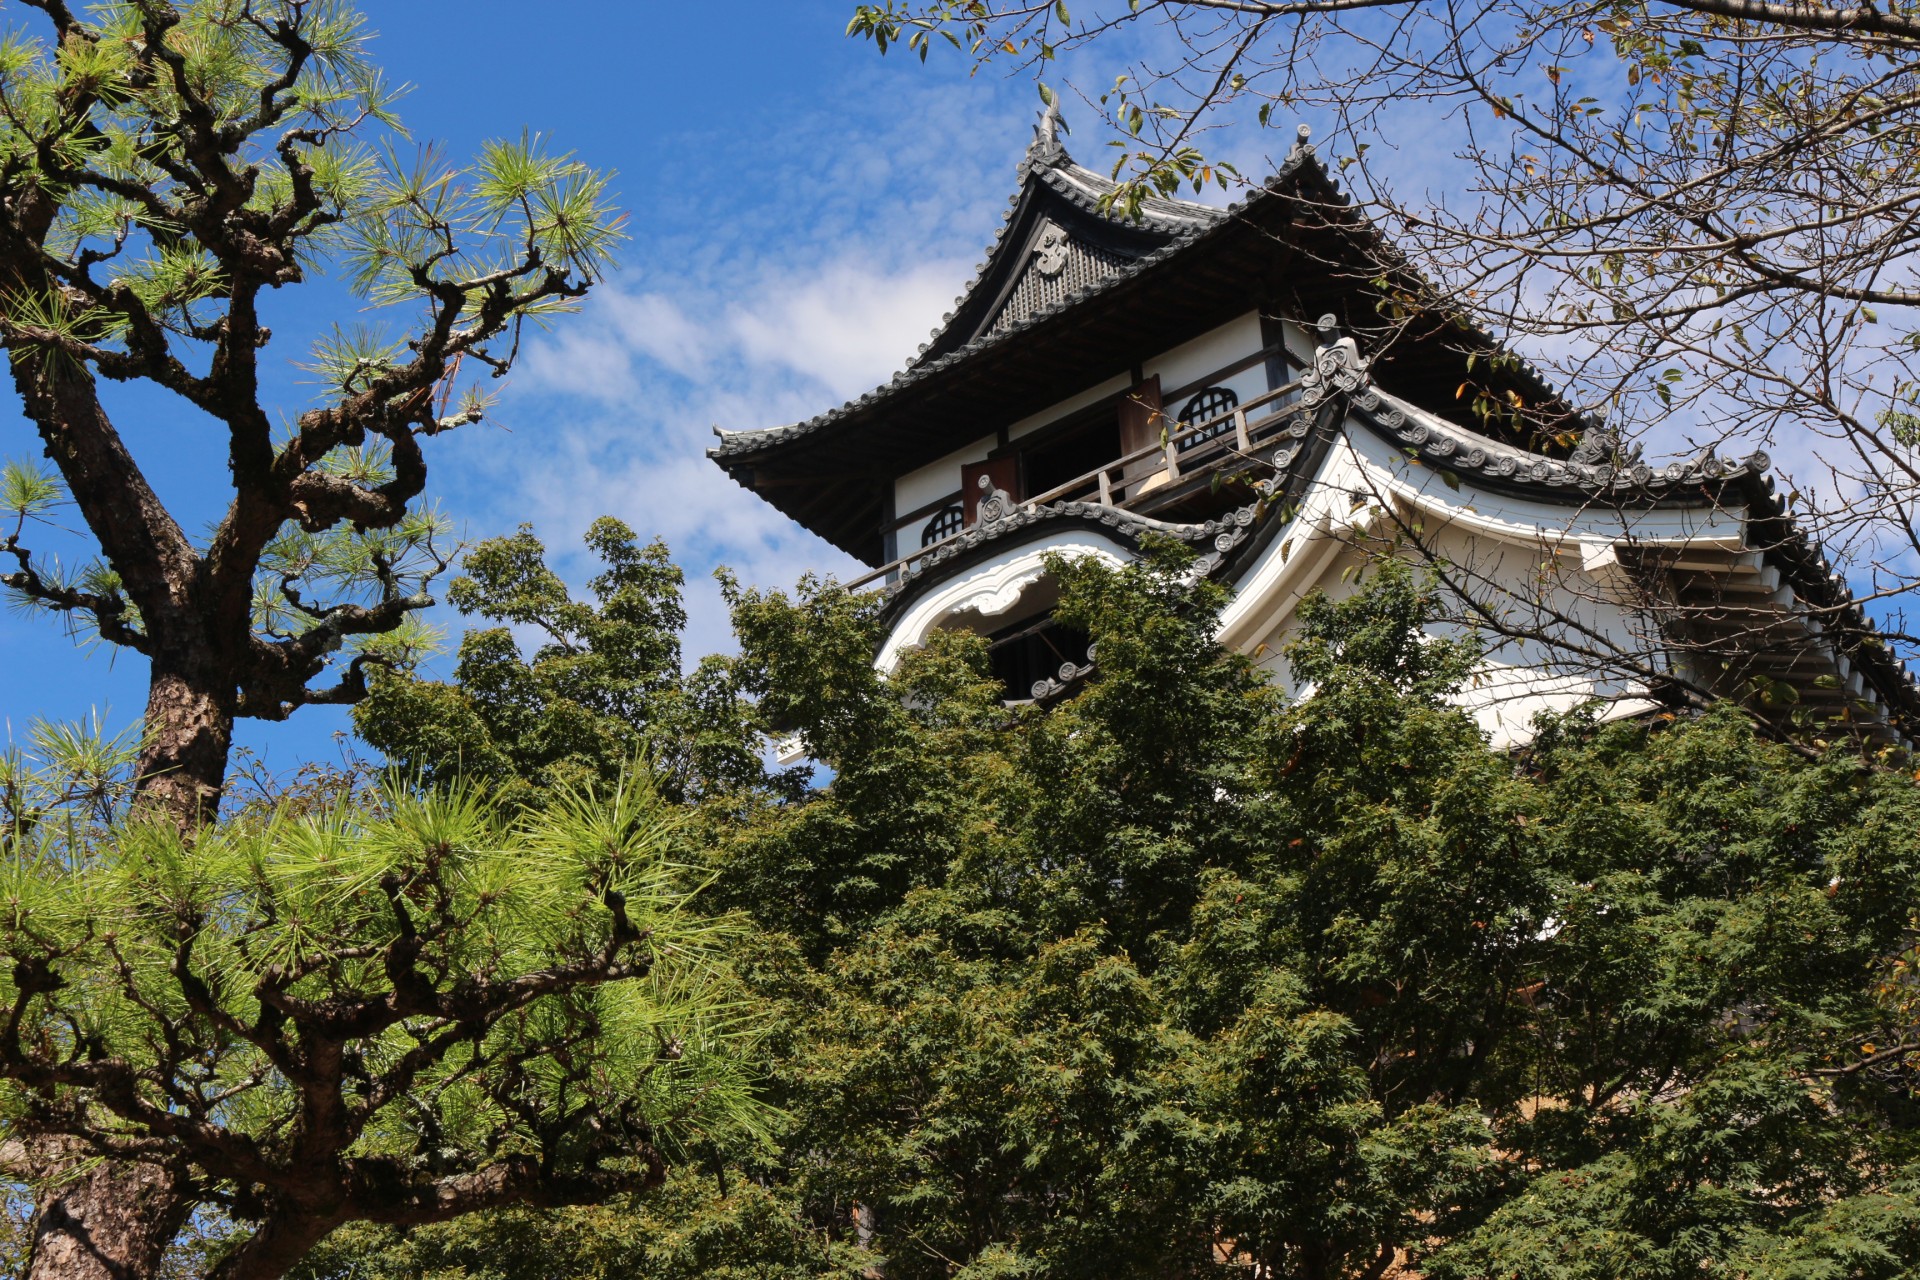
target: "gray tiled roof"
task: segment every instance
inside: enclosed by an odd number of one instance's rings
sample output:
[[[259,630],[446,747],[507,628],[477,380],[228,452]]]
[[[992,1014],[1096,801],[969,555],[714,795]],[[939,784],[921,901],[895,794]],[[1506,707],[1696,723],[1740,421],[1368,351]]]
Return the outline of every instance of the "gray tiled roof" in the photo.
[[[1073,202],[1076,206],[1121,225],[1144,225],[1170,237],[1164,245],[1013,323],[992,329],[941,356],[916,359],[884,385],[800,423],[754,430],[716,431],[720,444],[708,450],[708,457],[724,461],[821,430],[856,410],[887,399],[939,371],[966,362],[983,351],[1008,342],[1046,320],[1147,271],[1217,229],[1309,163],[1314,163],[1310,146],[1296,147],[1268,182],[1224,209],[1154,196],[1142,202],[1142,223],[1132,223],[1100,207],[1101,200],[1118,186],[1113,181],[1073,163],[1063,148],[1035,143],[1019,167],[1023,192],[1030,177]],[[961,297],[962,304],[977,289],[1005,242],[1019,196],[1014,197],[999,234]],[[950,312],[934,335],[937,339],[954,313]]]

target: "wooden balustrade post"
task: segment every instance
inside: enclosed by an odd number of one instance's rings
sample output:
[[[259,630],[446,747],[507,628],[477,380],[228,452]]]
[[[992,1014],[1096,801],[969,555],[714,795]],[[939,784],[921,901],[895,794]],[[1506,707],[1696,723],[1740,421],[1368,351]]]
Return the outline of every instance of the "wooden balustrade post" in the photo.
[[[1247,418],[1244,409],[1236,408],[1234,412],[1234,421],[1238,446],[1239,450],[1243,453],[1250,453],[1253,447],[1250,437]]]

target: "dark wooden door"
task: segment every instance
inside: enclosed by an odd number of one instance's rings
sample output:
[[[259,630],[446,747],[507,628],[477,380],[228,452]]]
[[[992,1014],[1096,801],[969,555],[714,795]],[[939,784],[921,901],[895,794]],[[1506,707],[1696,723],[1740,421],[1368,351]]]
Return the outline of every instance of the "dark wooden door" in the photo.
[[[1015,454],[962,465],[962,490],[966,525],[976,524],[979,501],[992,489],[1003,490],[1016,500],[1022,497],[1019,479],[1019,459]],[[982,488],[979,482],[983,476],[989,481],[989,488]]]

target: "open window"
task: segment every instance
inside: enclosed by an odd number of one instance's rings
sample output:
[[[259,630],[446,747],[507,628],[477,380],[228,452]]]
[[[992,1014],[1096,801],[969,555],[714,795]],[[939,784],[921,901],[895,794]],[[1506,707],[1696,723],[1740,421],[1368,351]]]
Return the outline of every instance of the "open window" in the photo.
[[[1081,424],[1068,432],[1054,436],[1031,448],[1024,456],[1031,491],[1038,496],[1091,471],[1118,456],[1119,431],[1117,421],[1108,417]]]
[[[1159,441],[1163,425],[1160,401],[1158,377],[1150,378],[1117,398],[1038,435],[1023,451],[1026,492],[1038,496],[1086,475],[1124,455]],[[1147,475],[1161,465],[1151,457],[1129,471]]]

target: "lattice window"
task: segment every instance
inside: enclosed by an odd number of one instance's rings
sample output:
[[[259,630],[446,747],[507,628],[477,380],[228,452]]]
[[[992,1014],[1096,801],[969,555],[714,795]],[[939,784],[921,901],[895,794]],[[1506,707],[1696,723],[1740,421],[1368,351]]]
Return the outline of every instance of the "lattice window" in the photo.
[[[924,528],[922,536],[922,547],[928,546],[960,532],[964,526],[965,516],[964,508],[959,504],[952,504],[937,512]]]
[[[1228,413],[1238,406],[1238,395],[1231,389],[1220,385],[1203,389],[1192,397],[1181,411],[1180,420],[1183,426],[1198,424]],[[1231,433],[1234,429],[1232,419],[1222,417],[1219,421],[1179,441],[1179,449],[1183,451],[1193,448],[1204,442]]]

